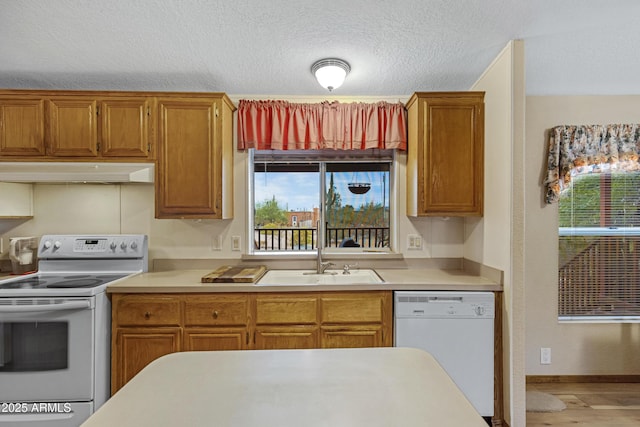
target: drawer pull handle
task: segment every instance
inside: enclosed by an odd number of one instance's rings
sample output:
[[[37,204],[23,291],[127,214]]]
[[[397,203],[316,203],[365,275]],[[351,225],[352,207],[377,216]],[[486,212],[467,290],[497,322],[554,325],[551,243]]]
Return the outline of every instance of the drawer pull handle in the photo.
[[[145,319],[148,319],[146,320],[150,319],[151,315],[151,313],[149,312],[145,312],[144,315]]]
[[[215,319],[217,319],[219,315],[218,311],[216,310],[214,310],[212,314],[212,317]]]

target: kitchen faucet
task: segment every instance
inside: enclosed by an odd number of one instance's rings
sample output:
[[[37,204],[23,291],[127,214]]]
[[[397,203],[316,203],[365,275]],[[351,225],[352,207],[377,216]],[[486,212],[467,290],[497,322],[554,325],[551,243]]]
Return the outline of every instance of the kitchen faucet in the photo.
[[[317,248],[316,271],[317,274],[324,274],[326,269],[336,264],[330,262],[323,262],[321,253],[323,244],[322,243],[323,239],[321,238],[320,221],[317,221],[318,244]]]
[[[331,262],[323,262],[322,259],[321,252],[321,248],[318,248],[317,255],[317,266],[316,273],[319,274],[324,274],[326,269],[330,267],[330,266],[334,266],[335,264]]]

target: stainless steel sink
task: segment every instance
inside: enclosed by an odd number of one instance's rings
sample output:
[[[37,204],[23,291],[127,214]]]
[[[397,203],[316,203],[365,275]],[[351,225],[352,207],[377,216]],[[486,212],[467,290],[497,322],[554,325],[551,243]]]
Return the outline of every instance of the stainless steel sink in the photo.
[[[339,285],[384,283],[384,280],[372,269],[357,269],[349,271],[349,274],[344,274],[342,270],[326,270],[323,274],[319,274],[314,270],[270,270],[255,284],[259,286],[293,286],[316,285]]]

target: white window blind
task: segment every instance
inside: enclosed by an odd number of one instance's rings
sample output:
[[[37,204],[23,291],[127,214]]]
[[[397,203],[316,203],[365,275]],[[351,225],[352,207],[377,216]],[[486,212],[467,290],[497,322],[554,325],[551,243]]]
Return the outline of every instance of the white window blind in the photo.
[[[569,188],[562,193],[559,200],[559,266],[558,275],[559,319],[564,320],[633,321],[640,320],[640,172],[603,172],[574,176]]]

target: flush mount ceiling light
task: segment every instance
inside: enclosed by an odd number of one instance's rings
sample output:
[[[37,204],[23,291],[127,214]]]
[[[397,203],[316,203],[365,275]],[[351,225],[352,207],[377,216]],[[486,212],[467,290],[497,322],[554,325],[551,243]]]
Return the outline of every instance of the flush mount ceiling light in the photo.
[[[349,64],[343,60],[335,58],[330,58],[326,59],[323,59],[316,62],[312,65],[311,70],[320,85],[330,91],[341,86],[350,70]]]

